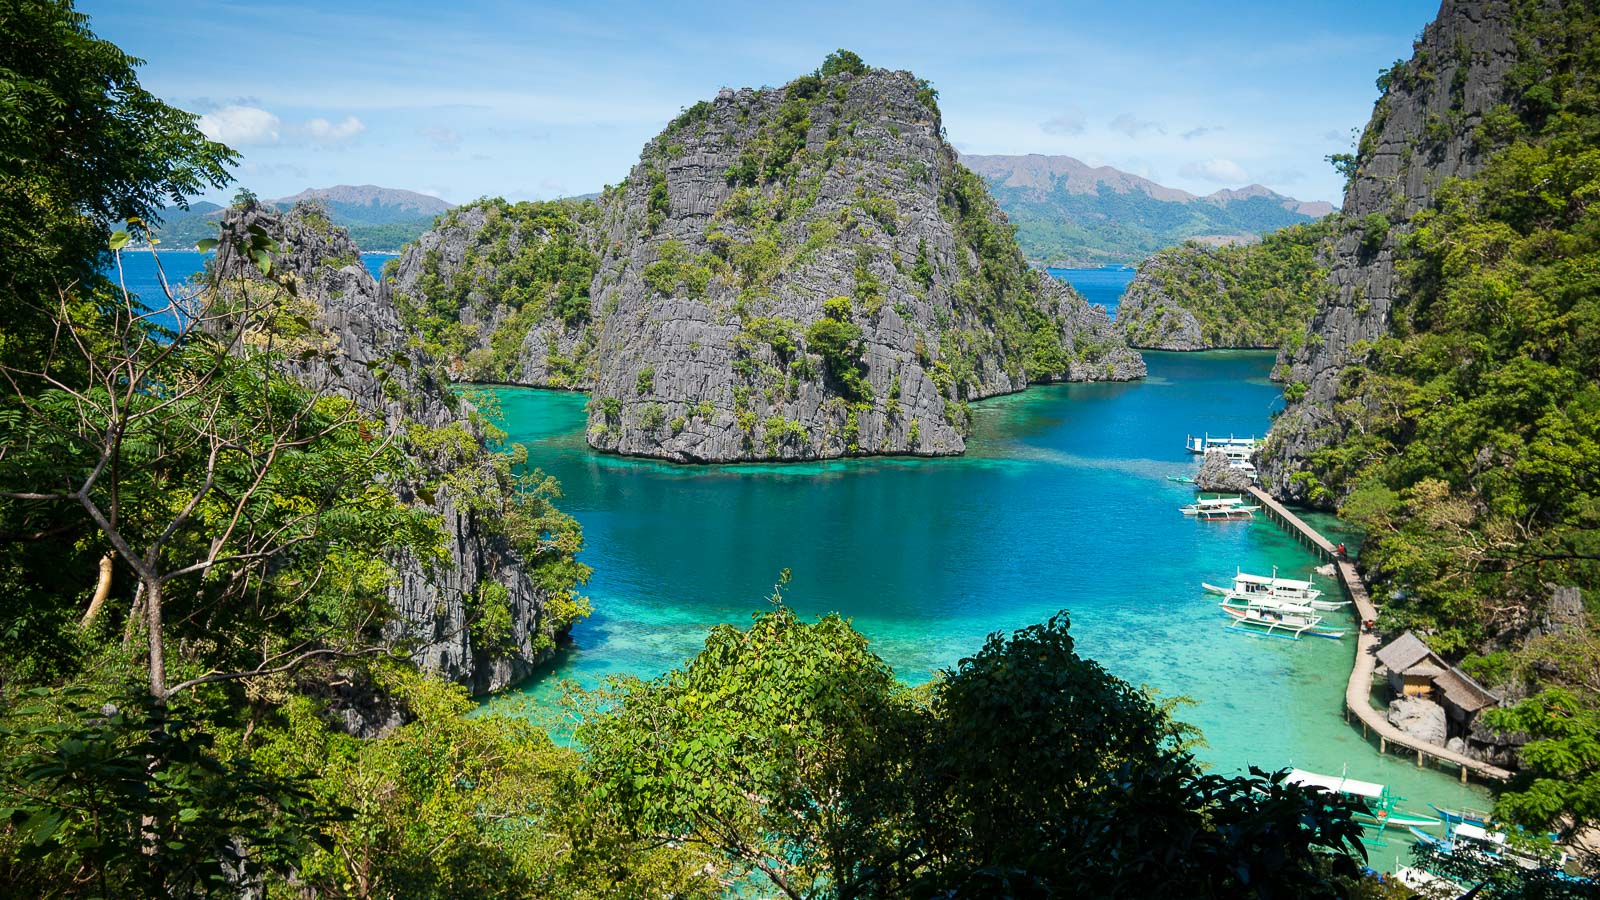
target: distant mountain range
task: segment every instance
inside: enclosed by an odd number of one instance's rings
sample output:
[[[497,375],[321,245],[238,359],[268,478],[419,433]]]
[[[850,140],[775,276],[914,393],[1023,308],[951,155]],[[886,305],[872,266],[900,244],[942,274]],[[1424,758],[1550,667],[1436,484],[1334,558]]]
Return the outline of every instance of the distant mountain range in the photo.
[[[1263,233],[1327,215],[1335,209],[1330,203],[1298,201],[1257,185],[1199,196],[1106,166],[1092,167],[1072,157],[1031,154],[1023,156],[962,155],[961,163],[985,179],[994,197],[1016,228],[1019,244],[1030,261],[1051,266],[1089,266],[1136,263],[1155,252],[1191,239],[1213,244],[1256,240]]]
[[[261,201],[267,205],[286,210],[302,200],[316,201],[322,205],[333,223],[345,227],[360,249],[368,251],[397,250],[429,229],[436,218],[455,206],[436,197],[410,191],[369,185],[337,185],[329,188],[309,189],[289,197]],[[199,201],[186,210],[173,206],[164,210],[158,232],[164,246],[174,248],[191,246],[203,238],[215,237],[224,208],[212,202]]]

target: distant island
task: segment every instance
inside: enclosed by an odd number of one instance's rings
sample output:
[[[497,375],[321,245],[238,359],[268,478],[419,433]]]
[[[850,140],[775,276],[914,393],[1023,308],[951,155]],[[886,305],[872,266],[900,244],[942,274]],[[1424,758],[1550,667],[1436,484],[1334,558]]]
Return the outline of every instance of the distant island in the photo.
[[[1210,244],[1254,242],[1264,233],[1326,216],[1335,209],[1330,203],[1299,201],[1254,184],[1238,190],[1226,189],[1201,197],[1108,166],[1092,167],[1073,157],[1032,154],[1021,156],[962,155],[961,163],[985,179],[993,197],[1017,229],[1017,239],[1029,262],[1050,266],[1134,265],[1155,252],[1192,240]]]
[[[336,185],[328,188],[311,188],[289,197],[259,201],[264,205],[286,211],[301,201],[315,201],[324,208],[331,223],[345,228],[362,252],[397,251],[430,229],[438,216],[456,207],[439,198],[413,191],[369,185]],[[225,208],[208,201],[192,203],[188,210],[174,206],[163,209],[157,231],[163,246],[175,248],[193,247],[200,240],[215,237]]]

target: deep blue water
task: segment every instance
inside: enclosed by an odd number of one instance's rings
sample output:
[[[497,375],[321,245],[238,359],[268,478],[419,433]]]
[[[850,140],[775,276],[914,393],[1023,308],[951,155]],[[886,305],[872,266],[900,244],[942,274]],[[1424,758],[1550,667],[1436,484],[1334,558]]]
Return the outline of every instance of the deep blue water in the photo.
[[[1114,319],[1121,296],[1137,272],[1131,269],[1111,268],[1077,269],[1065,268],[1048,268],[1047,273],[1070,284],[1091,303],[1104,305]]]

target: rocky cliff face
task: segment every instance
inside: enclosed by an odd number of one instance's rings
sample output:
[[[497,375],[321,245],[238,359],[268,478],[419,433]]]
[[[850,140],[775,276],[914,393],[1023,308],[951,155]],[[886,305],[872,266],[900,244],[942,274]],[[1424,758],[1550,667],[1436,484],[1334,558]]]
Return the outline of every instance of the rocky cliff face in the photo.
[[[1333,226],[1328,219],[1270,232],[1257,243],[1210,247],[1192,241],[1153,255],[1143,262],[1118,307],[1117,327],[1132,346],[1161,350],[1242,349],[1274,349],[1297,346],[1321,295],[1327,291],[1326,240]]]
[[[592,261],[594,277],[578,292],[573,281],[539,276],[542,296],[505,299],[519,281],[502,277],[526,258],[503,233],[485,241],[485,231],[542,218],[550,209],[500,206],[461,212],[405,255],[391,289],[403,307],[446,313],[456,297],[468,332],[454,371],[471,375],[485,360],[495,381],[588,388],[593,394],[587,440],[601,450],[687,461],[818,458],[877,453],[939,455],[963,452],[968,401],[1019,390],[1031,382],[1142,377],[1144,362],[1119,339],[1103,311],[1089,306],[1069,288],[1026,268],[1004,216],[944,140],[932,90],[908,73],[877,70],[832,57],[822,70],[779,89],[730,91],[689,108],[647,147],[626,181],[589,207],[567,207],[564,224],[515,225],[516,242],[545,257],[565,239],[593,254],[565,268],[575,278]],[[447,337],[455,321],[431,331]]]
[[[1119,302],[1116,325],[1131,346],[1148,349],[1187,351],[1208,349],[1199,321],[1170,287],[1179,276],[1176,270],[1180,266],[1168,251],[1151,257],[1143,263]],[[1219,295],[1226,291],[1226,285],[1220,273],[1195,272],[1204,281],[1203,290]]]
[[[1262,483],[1279,498],[1307,500],[1305,485],[1294,477],[1311,454],[1341,438],[1328,413],[1337,396],[1343,367],[1358,358],[1361,344],[1387,333],[1396,289],[1394,249],[1407,230],[1402,222],[1433,203],[1435,190],[1445,178],[1473,175],[1496,146],[1493,130],[1484,127],[1486,114],[1509,101],[1504,80],[1518,58],[1509,0],[1444,0],[1437,18],[1416,43],[1413,59],[1387,73],[1387,86],[1360,141],[1343,207],[1343,225],[1331,252],[1330,294],[1318,307],[1302,346],[1280,357],[1289,381],[1302,396],[1284,410],[1260,459]]]
[[[319,392],[346,397],[407,443],[421,470],[413,482],[395,485],[404,500],[426,506],[439,515],[449,561],[442,567],[425,566],[408,553],[394,561],[399,574],[389,593],[397,617],[389,637],[412,648],[417,665],[481,693],[503,688],[525,677],[552,652],[558,626],[549,613],[551,595],[534,582],[529,564],[493,526],[494,512],[483,509],[479,497],[462,497],[449,476],[470,469],[493,481],[491,457],[467,419],[472,407],[456,395],[435,360],[410,346],[401,319],[359,260],[355,245],[318,207],[301,204],[286,214],[256,206],[228,211],[221,224],[225,238],[218,251],[217,270],[226,279],[240,274],[259,280],[260,271],[233,249],[254,228],[262,229],[286,249],[273,257],[272,276],[292,275],[298,291],[286,312],[310,322],[303,351],[286,357],[280,368]],[[468,612],[490,584],[504,589],[511,622],[509,638],[491,653],[475,647]],[[419,429],[441,429],[466,428],[473,437],[465,449],[425,450],[415,444]]]

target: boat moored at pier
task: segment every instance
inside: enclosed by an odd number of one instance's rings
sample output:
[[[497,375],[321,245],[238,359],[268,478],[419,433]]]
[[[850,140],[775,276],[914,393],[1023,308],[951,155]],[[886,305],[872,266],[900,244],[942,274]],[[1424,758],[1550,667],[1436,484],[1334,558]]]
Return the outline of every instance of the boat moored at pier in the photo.
[[[1314,581],[1280,578],[1275,568],[1270,576],[1245,573],[1236,567],[1236,574],[1230,586],[1224,587],[1205,582],[1200,585],[1209,593],[1220,595],[1229,600],[1250,601],[1258,599],[1271,599],[1303,604],[1319,611],[1332,611],[1342,609],[1350,605],[1348,600],[1322,600],[1324,592],[1316,587]]]

